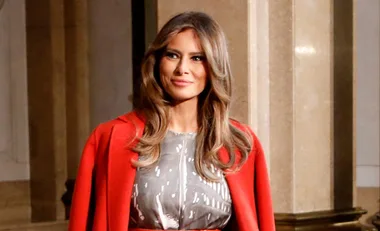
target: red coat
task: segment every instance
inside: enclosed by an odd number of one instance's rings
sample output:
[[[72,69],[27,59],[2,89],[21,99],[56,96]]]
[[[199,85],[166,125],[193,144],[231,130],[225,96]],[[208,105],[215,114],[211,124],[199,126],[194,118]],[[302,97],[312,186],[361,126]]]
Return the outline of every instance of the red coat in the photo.
[[[93,132],[85,145],[78,172],[71,208],[69,227],[69,231],[84,231],[88,230],[101,231],[126,231],[129,223],[131,194],[136,172],[136,168],[131,165],[131,158],[137,159],[138,154],[126,148],[132,142],[136,134],[141,137],[144,127],[144,121],[132,112],[100,125]],[[225,230],[234,231],[271,231],[275,230],[268,175],[262,148],[256,137],[254,135],[254,148],[247,161],[239,172],[225,175],[230,190],[234,211],[232,218]],[[224,150],[220,150],[220,157],[222,161],[228,161],[228,153]],[[244,129],[243,125],[235,124],[239,128]]]

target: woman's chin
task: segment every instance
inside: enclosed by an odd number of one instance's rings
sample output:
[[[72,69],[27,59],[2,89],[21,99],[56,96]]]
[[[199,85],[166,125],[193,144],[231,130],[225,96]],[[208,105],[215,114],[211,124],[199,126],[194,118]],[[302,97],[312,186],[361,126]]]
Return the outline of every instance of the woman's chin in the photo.
[[[198,96],[197,95],[193,96],[195,95],[181,95],[177,94],[179,95],[173,95],[171,96],[172,100],[172,101],[174,104],[178,104],[184,102],[193,100],[197,100]]]

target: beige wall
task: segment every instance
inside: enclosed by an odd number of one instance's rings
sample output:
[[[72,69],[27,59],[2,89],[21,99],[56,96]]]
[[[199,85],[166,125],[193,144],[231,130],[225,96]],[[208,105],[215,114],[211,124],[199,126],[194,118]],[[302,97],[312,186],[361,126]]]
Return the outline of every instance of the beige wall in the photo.
[[[132,109],[132,105],[128,98],[132,93],[132,21],[131,0],[125,0],[121,1],[115,0],[106,1],[102,0],[94,0],[89,3],[89,31],[90,83],[90,103],[91,127],[93,128],[101,122],[112,119],[129,111]]]
[[[29,164],[28,117],[27,95],[26,56],[26,45],[25,38],[26,34],[25,25],[25,5],[24,0],[6,0],[3,7],[0,11],[0,181],[22,180],[29,179]]]
[[[28,180],[23,181],[0,182],[0,231],[1,229],[1,225],[4,225],[20,223],[26,223],[30,221],[30,215],[31,211],[30,204],[30,185]]]
[[[367,1],[356,1],[356,51],[357,79],[356,126],[357,132],[356,136],[357,140],[356,148],[357,156],[357,187],[380,187],[380,151],[379,147],[380,143],[380,125],[379,121],[380,117],[380,97],[379,93],[380,87],[380,30],[380,2],[376,0],[371,0]]]
[[[82,0],[71,4],[67,4],[66,23],[68,23],[65,42],[67,57],[66,63],[67,69],[67,96],[68,134],[68,175],[69,179],[75,179],[82,151],[89,134],[98,124],[114,118],[132,110],[132,104],[129,100],[133,92],[132,61],[132,21],[131,0],[121,1],[114,0],[108,1],[96,0],[89,2]]]
[[[358,187],[357,190],[357,195],[356,202],[357,200],[357,205],[363,208],[368,211],[368,213],[364,215],[360,219],[362,223],[371,224],[375,214],[380,211],[380,203],[379,205],[380,199],[380,188],[378,187]]]
[[[380,206],[379,202],[380,198],[380,151],[379,147],[380,143],[380,110],[380,80],[380,2],[376,0],[361,1],[359,0],[355,2],[356,10],[355,20],[356,26],[355,36],[356,46],[356,95],[356,148],[356,163],[357,179],[356,183],[357,187],[356,200],[357,205],[363,207],[369,213],[362,217],[361,221],[367,223],[371,223],[371,217],[380,210]]]

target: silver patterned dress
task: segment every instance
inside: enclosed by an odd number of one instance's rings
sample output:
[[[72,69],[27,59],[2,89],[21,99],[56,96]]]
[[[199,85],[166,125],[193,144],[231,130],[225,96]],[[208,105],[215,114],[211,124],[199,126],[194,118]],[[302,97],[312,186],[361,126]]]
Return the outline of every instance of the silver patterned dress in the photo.
[[[209,182],[203,179],[197,174],[194,164],[195,143],[196,133],[180,133],[169,131],[161,144],[161,157],[159,162],[155,166],[148,168],[139,168],[137,172],[133,189],[131,201],[130,220],[130,228],[160,229],[167,230],[198,229],[221,229],[226,225],[230,218],[231,214],[231,198],[227,183],[224,178],[219,182]],[[221,171],[211,168],[216,175],[222,176]]]

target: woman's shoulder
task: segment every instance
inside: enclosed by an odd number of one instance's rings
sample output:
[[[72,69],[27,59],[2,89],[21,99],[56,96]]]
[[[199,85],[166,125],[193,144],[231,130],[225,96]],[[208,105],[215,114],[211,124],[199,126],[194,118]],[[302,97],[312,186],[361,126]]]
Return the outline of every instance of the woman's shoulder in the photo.
[[[228,119],[230,120],[230,124],[237,128],[238,129],[244,132],[246,132],[250,134],[251,135],[255,135],[251,127],[248,125],[237,120],[237,119],[232,118]]]
[[[111,139],[114,139],[114,144],[120,145],[120,147],[125,147],[125,145],[134,140],[139,131],[138,129],[143,129],[143,122],[136,112],[133,111],[120,116],[119,116],[114,119],[98,124],[93,130],[88,138],[84,149],[93,151],[84,151],[84,153],[95,154],[95,159],[99,160],[103,160],[102,156],[104,155],[111,142]]]
[[[261,145],[259,140],[257,136],[251,127],[247,124],[241,122],[235,119],[231,118],[230,117],[230,122],[233,126],[242,131],[246,133],[250,136],[252,140],[252,144],[255,149],[258,145],[260,147]]]

